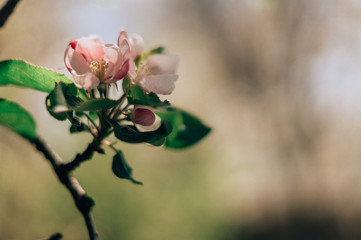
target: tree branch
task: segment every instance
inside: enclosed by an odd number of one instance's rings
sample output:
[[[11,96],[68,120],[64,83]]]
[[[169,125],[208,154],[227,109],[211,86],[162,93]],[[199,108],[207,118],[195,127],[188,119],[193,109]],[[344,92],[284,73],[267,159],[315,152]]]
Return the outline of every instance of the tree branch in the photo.
[[[47,239],[45,240],[60,240],[62,238],[62,234],[60,233],[56,233],[54,234]]]
[[[16,6],[20,0],[8,0],[5,5],[1,8],[0,13],[0,28],[4,26],[6,22],[14,10]]]
[[[95,226],[91,213],[91,209],[94,205],[94,201],[89,197],[81,186],[76,178],[72,176],[65,166],[62,159],[51,149],[49,145],[43,142],[39,137],[33,141],[33,143],[38,151],[39,150],[44,156],[51,164],[60,182],[68,189],[71,194],[78,209],[82,214],[86,224],[88,231],[90,240],[96,240],[98,235]]]
[[[76,157],[70,162],[63,164],[63,168],[68,172],[72,171],[77,167],[83,162],[90,159],[95,151],[96,151],[103,154],[104,152],[104,150],[99,147],[100,143],[98,139],[96,138],[90,143],[89,144],[84,152],[76,155]]]

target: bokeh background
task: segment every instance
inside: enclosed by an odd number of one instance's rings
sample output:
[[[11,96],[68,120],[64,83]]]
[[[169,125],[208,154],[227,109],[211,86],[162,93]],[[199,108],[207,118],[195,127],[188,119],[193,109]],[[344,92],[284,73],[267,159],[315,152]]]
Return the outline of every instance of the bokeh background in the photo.
[[[205,140],[185,151],[174,151],[141,145],[118,144],[134,170],[134,177],[144,182],[144,187],[116,178],[111,171],[112,155],[96,156],[74,172],[85,189],[97,202],[93,212],[101,239],[153,240],[157,239],[196,240],[361,239],[361,103],[361,2],[356,0],[181,0],[177,1],[157,0],[78,0],[22,0],[0,34],[0,60],[19,58],[65,73],[63,54],[69,40],[94,34],[101,36],[105,42],[116,42],[120,29],[141,34],[145,40],[146,49],[164,45],[168,52],[180,55],[179,79],[173,94],[167,97],[173,104],[197,115],[214,130]],[[59,184],[49,165],[33,147],[10,130],[0,127],[0,240],[45,239],[55,232],[61,232],[65,239],[86,239],[87,233],[83,221],[66,189]],[[65,160],[71,160],[77,152],[84,150],[91,138],[87,134],[69,135],[69,123],[56,121],[45,111],[45,93],[3,86],[0,90],[0,96],[18,102],[32,113],[36,120],[39,134],[51,144]]]

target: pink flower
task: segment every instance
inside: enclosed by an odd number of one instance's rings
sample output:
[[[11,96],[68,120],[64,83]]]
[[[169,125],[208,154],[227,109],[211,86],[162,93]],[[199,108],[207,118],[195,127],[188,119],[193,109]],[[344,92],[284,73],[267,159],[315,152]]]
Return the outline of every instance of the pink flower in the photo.
[[[70,42],[65,52],[64,61],[67,68],[72,75],[74,84],[79,88],[83,88],[86,90],[90,90],[95,88],[101,84],[108,84],[113,83],[125,77],[128,73],[130,60],[130,46],[125,43],[122,49],[113,44],[104,44],[100,38],[92,36],[92,37],[76,39]]]
[[[153,92],[157,94],[162,94],[164,95],[171,94],[175,87],[175,82],[178,78],[178,75],[176,74],[177,66],[178,68],[179,59],[177,55],[169,54],[157,54],[151,56],[143,63],[139,66],[136,77],[132,79],[134,83],[140,85],[145,91],[149,92]]]
[[[160,126],[161,125],[161,121],[160,117],[155,114],[154,113],[150,107],[138,105],[135,105],[133,111],[133,120],[138,130],[142,132],[153,131],[157,130]]]
[[[175,87],[174,82],[178,79],[178,75],[175,74],[178,66],[179,60],[178,56],[174,55],[160,54],[154,55],[150,57],[143,63],[139,67],[138,71],[136,71],[136,67],[134,62],[137,56],[138,56],[143,52],[144,48],[144,42],[142,37],[138,34],[134,34],[129,38],[125,30],[121,30],[120,34],[118,38],[118,44],[119,48],[124,49],[130,48],[129,55],[130,53],[129,68],[129,75],[134,83],[140,85],[145,91],[149,92],[153,92],[157,94],[171,94]]]

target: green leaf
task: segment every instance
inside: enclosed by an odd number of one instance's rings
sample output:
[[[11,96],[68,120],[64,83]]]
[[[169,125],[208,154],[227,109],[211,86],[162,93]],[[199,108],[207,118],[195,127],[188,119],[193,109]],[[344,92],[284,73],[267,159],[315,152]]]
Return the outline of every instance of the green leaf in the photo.
[[[150,51],[149,56],[156,54],[162,54],[164,52],[165,48],[160,46],[160,47],[155,48],[149,51],[149,53]]]
[[[62,82],[58,82],[60,83],[56,83],[54,90],[50,92],[46,99],[46,106],[49,113],[55,118],[62,121],[66,119],[68,116],[68,111],[72,111],[69,109],[78,105],[84,100],[82,100],[76,96],[77,90],[77,89],[74,84],[66,84]]]
[[[151,140],[155,134],[153,133],[155,132],[139,132],[134,126],[130,125],[120,125],[116,123],[113,123],[114,133],[116,137],[117,138],[122,141],[129,143],[141,143],[146,142]]]
[[[129,77],[127,76],[123,79],[122,83],[122,87],[124,92],[128,92],[129,91],[129,87],[131,83],[131,81]]]
[[[52,70],[38,66],[33,65],[22,60],[8,60],[0,62],[0,85],[8,85],[8,84],[17,86],[30,88],[41,91],[45,92],[49,92],[53,90],[55,83],[59,83],[61,81],[65,83],[71,83],[72,81],[64,75]]]
[[[115,136],[120,140],[129,143],[143,143],[147,142],[156,146],[160,145],[159,144],[159,141],[169,135],[172,130],[172,127],[170,123],[166,120],[164,120],[158,129],[154,131],[144,132],[139,132],[136,127],[135,127],[131,125],[120,125],[116,122],[112,122]]]
[[[82,103],[77,106],[78,107],[71,108],[71,110],[74,110],[78,112],[87,111],[94,111],[105,110],[109,109],[113,107],[119,103],[119,101],[112,100],[108,99],[94,99]]]
[[[153,92],[149,93],[146,93],[140,86],[131,84],[130,87],[128,94],[128,100],[130,104],[139,105],[149,106],[154,107],[160,107],[169,106],[170,104],[167,100],[163,101],[160,100],[158,96],[154,93]]]
[[[132,178],[132,170],[125,160],[124,156],[122,152],[123,151],[118,150],[117,154],[113,157],[112,170],[114,174],[118,177],[122,179],[127,179],[131,181],[136,184],[142,184],[142,182],[140,182]]]
[[[123,81],[123,89],[126,94],[127,94],[128,104],[141,105],[155,107],[165,107],[170,105],[170,104],[167,100],[163,101],[160,100],[158,96],[154,93],[147,93],[139,86],[131,83],[130,79],[126,77]]]
[[[148,143],[155,146],[161,146],[165,143],[166,139],[167,136],[171,133],[173,129],[172,125],[168,120],[164,119],[162,122],[161,126],[156,130],[154,136],[149,140],[146,142]]]
[[[138,67],[140,63],[142,63],[148,58],[153,55],[158,54],[162,54],[164,50],[164,47],[158,47],[153,49],[152,49],[148,51],[143,52],[142,54],[135,59],[135,63],[137,67]]]
[[[171,107],[173,108],[168,108],[162,111],[157,111],[156,114],[160,116],[164,120],[170,121],[173,127],[173,131],[166,137],[165,147],[170,148],[179,149],[186,148],[198,142],[203,138],[210,132],[211,128],[203,124],[199,119],[192,115],[180,109],[175,108]]]
[[[9,128],[23,137],[31,141],[36,139],[36,127],[35,122],[32,117],[30,113],[16,103],[11,101],[6,100],[1,98],[0,101],[0,125],[2,125]]]
[[[158,147],[163,146],[166,140],[165,136],[164,138],[163,138],[156,140],[151,140],[146,143],[148,143],[154,146]]]
[[[46,105],[49,112],[54,117],[59,120],[65,120],[67,117],[67,112],[71,112],[74,111],[79,113],[76,115],[81,115],[80,112],[89,111],[96,111],[109,109],[113,107],[120,102],[108,99],[96,99],[85,101],[83,101],[80,97],[76,96],[79,94],[77,89],[74,84],[66,84],[61,82],[56,85],[54,89],[48,96],[46,100]]]

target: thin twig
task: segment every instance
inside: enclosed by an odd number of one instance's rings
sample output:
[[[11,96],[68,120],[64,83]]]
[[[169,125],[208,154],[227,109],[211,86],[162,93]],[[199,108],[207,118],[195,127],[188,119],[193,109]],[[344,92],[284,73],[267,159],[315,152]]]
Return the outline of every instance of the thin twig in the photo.
[[[76,155],[76,157],[70,162],[63,164],[63,168],[67,171],[69,172],[74,170],[77,167],[83,162],[89,160],[93,155],[95,151],[99,152],[100,153],[104,153],[104,150],[99,147],[100,143],[98,139],[96,138],[90,143],[89,143],[85,151]]]
[[[20,0],[8,0],[3,6],[0,11],[0,28],[3,27],[10,16],[13,12],[16,6]]]
[[[70,173],[64,166],[63,160],[51,149],[49,145],[44,142],[38,137],[32,142],[35,146],[44,156],[51,164],[60,182],[68,189],[71,194],[78,209],[82,214],[86,224],[88,231],[90,240],[96,240],[98,235],[95,226],[91,213],[91,209],[94,205],[94,201],[89,197],[79,183],[77,179],[70,174]]]

